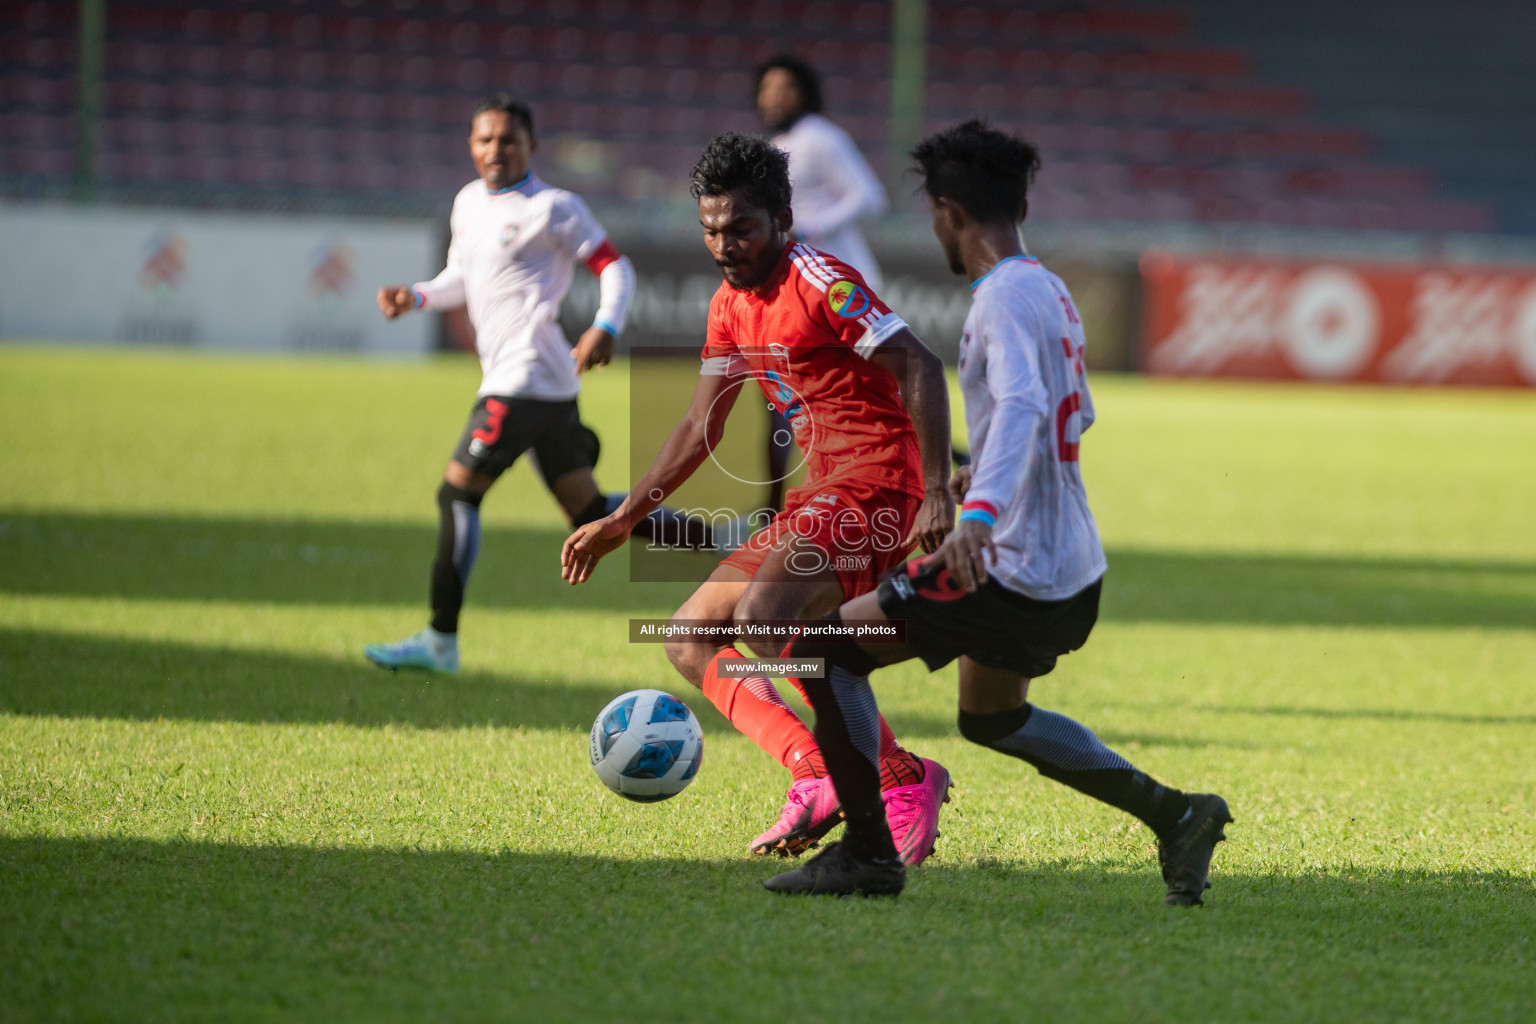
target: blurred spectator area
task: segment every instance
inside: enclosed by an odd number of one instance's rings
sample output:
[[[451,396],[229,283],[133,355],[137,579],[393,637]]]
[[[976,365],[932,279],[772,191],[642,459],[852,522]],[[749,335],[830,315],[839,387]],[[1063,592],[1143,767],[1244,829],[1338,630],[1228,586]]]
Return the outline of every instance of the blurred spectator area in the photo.
[[[685,194],[687,172],[707,138],[723,129],[759,130],[752,108],[752,67],[771,52],[793,49],[823,70],[829,115],[848,129],[878,168],[889,150],[890,13],[883,2],[675,0],[273,0],[223,3],[109,1],[96,171],[103,193],[154,198],[174,193],[216,205],[290,201],[436,213],[473,173],[466,149],[468,113],[479,95],[502,88],[534,106],[544,176],[599,200],[661,200]],[[930,4],[925,117],[929,128],[979,114],[1037,141],[1046,163],[1032,200],[1032,217],[1058,221],[1249,222],[1432,231],[1490,231],[1509,226],[1497,196],[1459,199],[1425,163],[1383,157],[1380,132],[1318,116],[1318,99],[1304,88],[1259,80],[1250,48],[1204,42],[1190,9],[933,0]],[[0,172],[10,194],[47,194],[68,188],[74,156],[77,55],[75,3],[0,3]]]

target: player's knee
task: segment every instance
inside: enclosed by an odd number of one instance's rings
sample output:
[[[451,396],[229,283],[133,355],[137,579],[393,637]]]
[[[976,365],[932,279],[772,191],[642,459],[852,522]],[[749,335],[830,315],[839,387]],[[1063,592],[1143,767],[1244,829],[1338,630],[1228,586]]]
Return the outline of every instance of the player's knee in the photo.
[[[782,642],[766,641],[751,627],[765,625],[775,617],[775,608],[754,588],[748,588],[736,605],[733,611],[733,622],[744,645],[760,657],[775,657],[783,646]]]
[[[664,645],[664,650],[673,667],[694,685],[702,688],[705,672],[711,659],[715,653],[705,645],[678,639],[668,639]]]

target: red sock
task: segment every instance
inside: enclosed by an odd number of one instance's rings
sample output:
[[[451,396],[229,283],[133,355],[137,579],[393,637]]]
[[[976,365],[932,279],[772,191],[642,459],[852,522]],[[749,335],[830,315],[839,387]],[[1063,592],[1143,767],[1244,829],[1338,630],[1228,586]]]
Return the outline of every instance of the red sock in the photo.
[[[734,647],[723,649],[707,666],[702,689],[706,697],[743,734],[789,769],[796,780],[821,777],[827,774],[820,752],[810,731],[778,693],[770,681],[763,677],[739,678],[719,675],[717,668],[721,660],[743,658]]]

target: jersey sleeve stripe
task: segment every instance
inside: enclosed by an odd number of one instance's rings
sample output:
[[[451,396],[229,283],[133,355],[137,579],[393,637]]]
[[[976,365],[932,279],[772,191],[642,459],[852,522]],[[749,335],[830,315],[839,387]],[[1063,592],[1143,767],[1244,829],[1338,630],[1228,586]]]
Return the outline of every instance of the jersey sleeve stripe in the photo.
[[[842,275],[839,274],[828,265],[823,255],[812,249],[812,255],[816,264],[830,277],[835,280],[842,279]]]
[[[820,290],[824,291],[838,279],[823,265],[818,265],[815,252],[799,244],[794,247],[791,259],[796,268],[800,270],[803,276]]]
[[[907,328],[905,321],[896,313],[887,313],[870,326],[854,347],[857,354],[866,359],[870,358],[878,347],[891,336],[899,331]]]
[[[750,365],[744,356],[739,353],[704,358],[701,363],[700,376],[736,376],[750,371]]]
[[[815,275],[807,268],[803,261],[797,258],[791,261],[805,280],[820,291],[825,292],[829,286],[829,283]]]
[[[845,278],[828,265],[822,254],[815,250],[809,250],[810,259],[814,267],[832,284]]]
[[[593,274],[599,274],[610,264],[617,261],[622,255],[617,249],[606,237],[584,261]]]

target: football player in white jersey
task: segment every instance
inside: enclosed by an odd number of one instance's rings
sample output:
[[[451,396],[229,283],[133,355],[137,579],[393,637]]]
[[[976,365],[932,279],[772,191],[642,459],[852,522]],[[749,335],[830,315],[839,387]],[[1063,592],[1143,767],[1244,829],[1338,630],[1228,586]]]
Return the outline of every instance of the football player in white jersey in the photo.
[[[795,234],[814,248],[835,256],[855,268],[877,294],[883,286],[880,268],[857,226],[859,220],[884,213],[889,204],[879,179],[847,132],[825,117],[819,77],[809,64],[789,54],[780,54],[758,66],[756,100],[760,119],[773,134],[770,142],[788,155],[796,213]]]
[[[800,680],[817,715],[815,733],[848,823],[844,838],[798,869],[767,880],[768,889],[786,893],[895,894],[906,877],[887,830],[869,738],[877,710],[867,675],[877,667],[920,656],[933,671],[959,658],[959,730],[967,739],[1027,762],[1051,778],[1140,818],[1156,835],[1168,906],[1201,904],[1213,852],[1232,816],[1221,796],[1180,792],[1145,775],[1076,721],[1028,703],[1029,681],[1052,671],[1059,656],[1083,646],[1096,620],[1105,559],[1079,471],[1079,444],[1094,415],[1084,368],[1085,332],[1063,282],[1025,252],[1019,230],[1039,158],[1033,145],[972,120],[929,137],[913,153],[932,210],[933,228],[952,270],[972,280],[973,303],[961,341],[960,376],[974,461],[951,478],[955,498],[963,503],[959,522],[936,552],[889,573],[875,591],[853,599],[826,618],[838,623],[905,623],[904,641],[886,644],[820,637],[795,640],[786,658],[825,658],[826,678]]]
[[[778,54],[756,68],[756,104],[760,119],[772,134],[771,143],[789,156],[790,175],[795,199],[795,234],[814,248],[836,257],[856,269],[876,294],[883,293],[882,270],[858,227],[858,220],[884,213],[889,204],[883,185],[847,132],[825,117],[819,75],[810,64],[790,54]],[[781,415],[770,411],[767,454],[770,485],[767,505],[776,512],[781,506],[792,432]]]
[[[456,195],[450,219],[451,239],[445,269],[430,281],[380,288],[379,308],[390,320],[414,310],[468,309],[483,374],[475,405],[439,487],[440,530],[431,575],[431,623],[424,630],[396,643],[366,645],[365,657],[383,667],[456,672],[459,664],[457,637],[459,614],[480,541],[479,507],[488,489],[525,451],[533,450],[539,472],[571,523],[578,526],[606,516],[624,495],[604,496],[592,475],[600,442],[580,420],[576,402],[581,372],[609,362],[635,287],[631,262],[619,253],[578,195],[543,183],[529,167],[536,145],[530,108],[501,93],[483,99],[472,115],[469,145],[478,177]],[[579,262],[599,277],[600,299],[596,317],[572,350],[558,322],[559,309]],[[708,527],[660,509],[634,531],[666,542],[695,547],[709,546]]]

